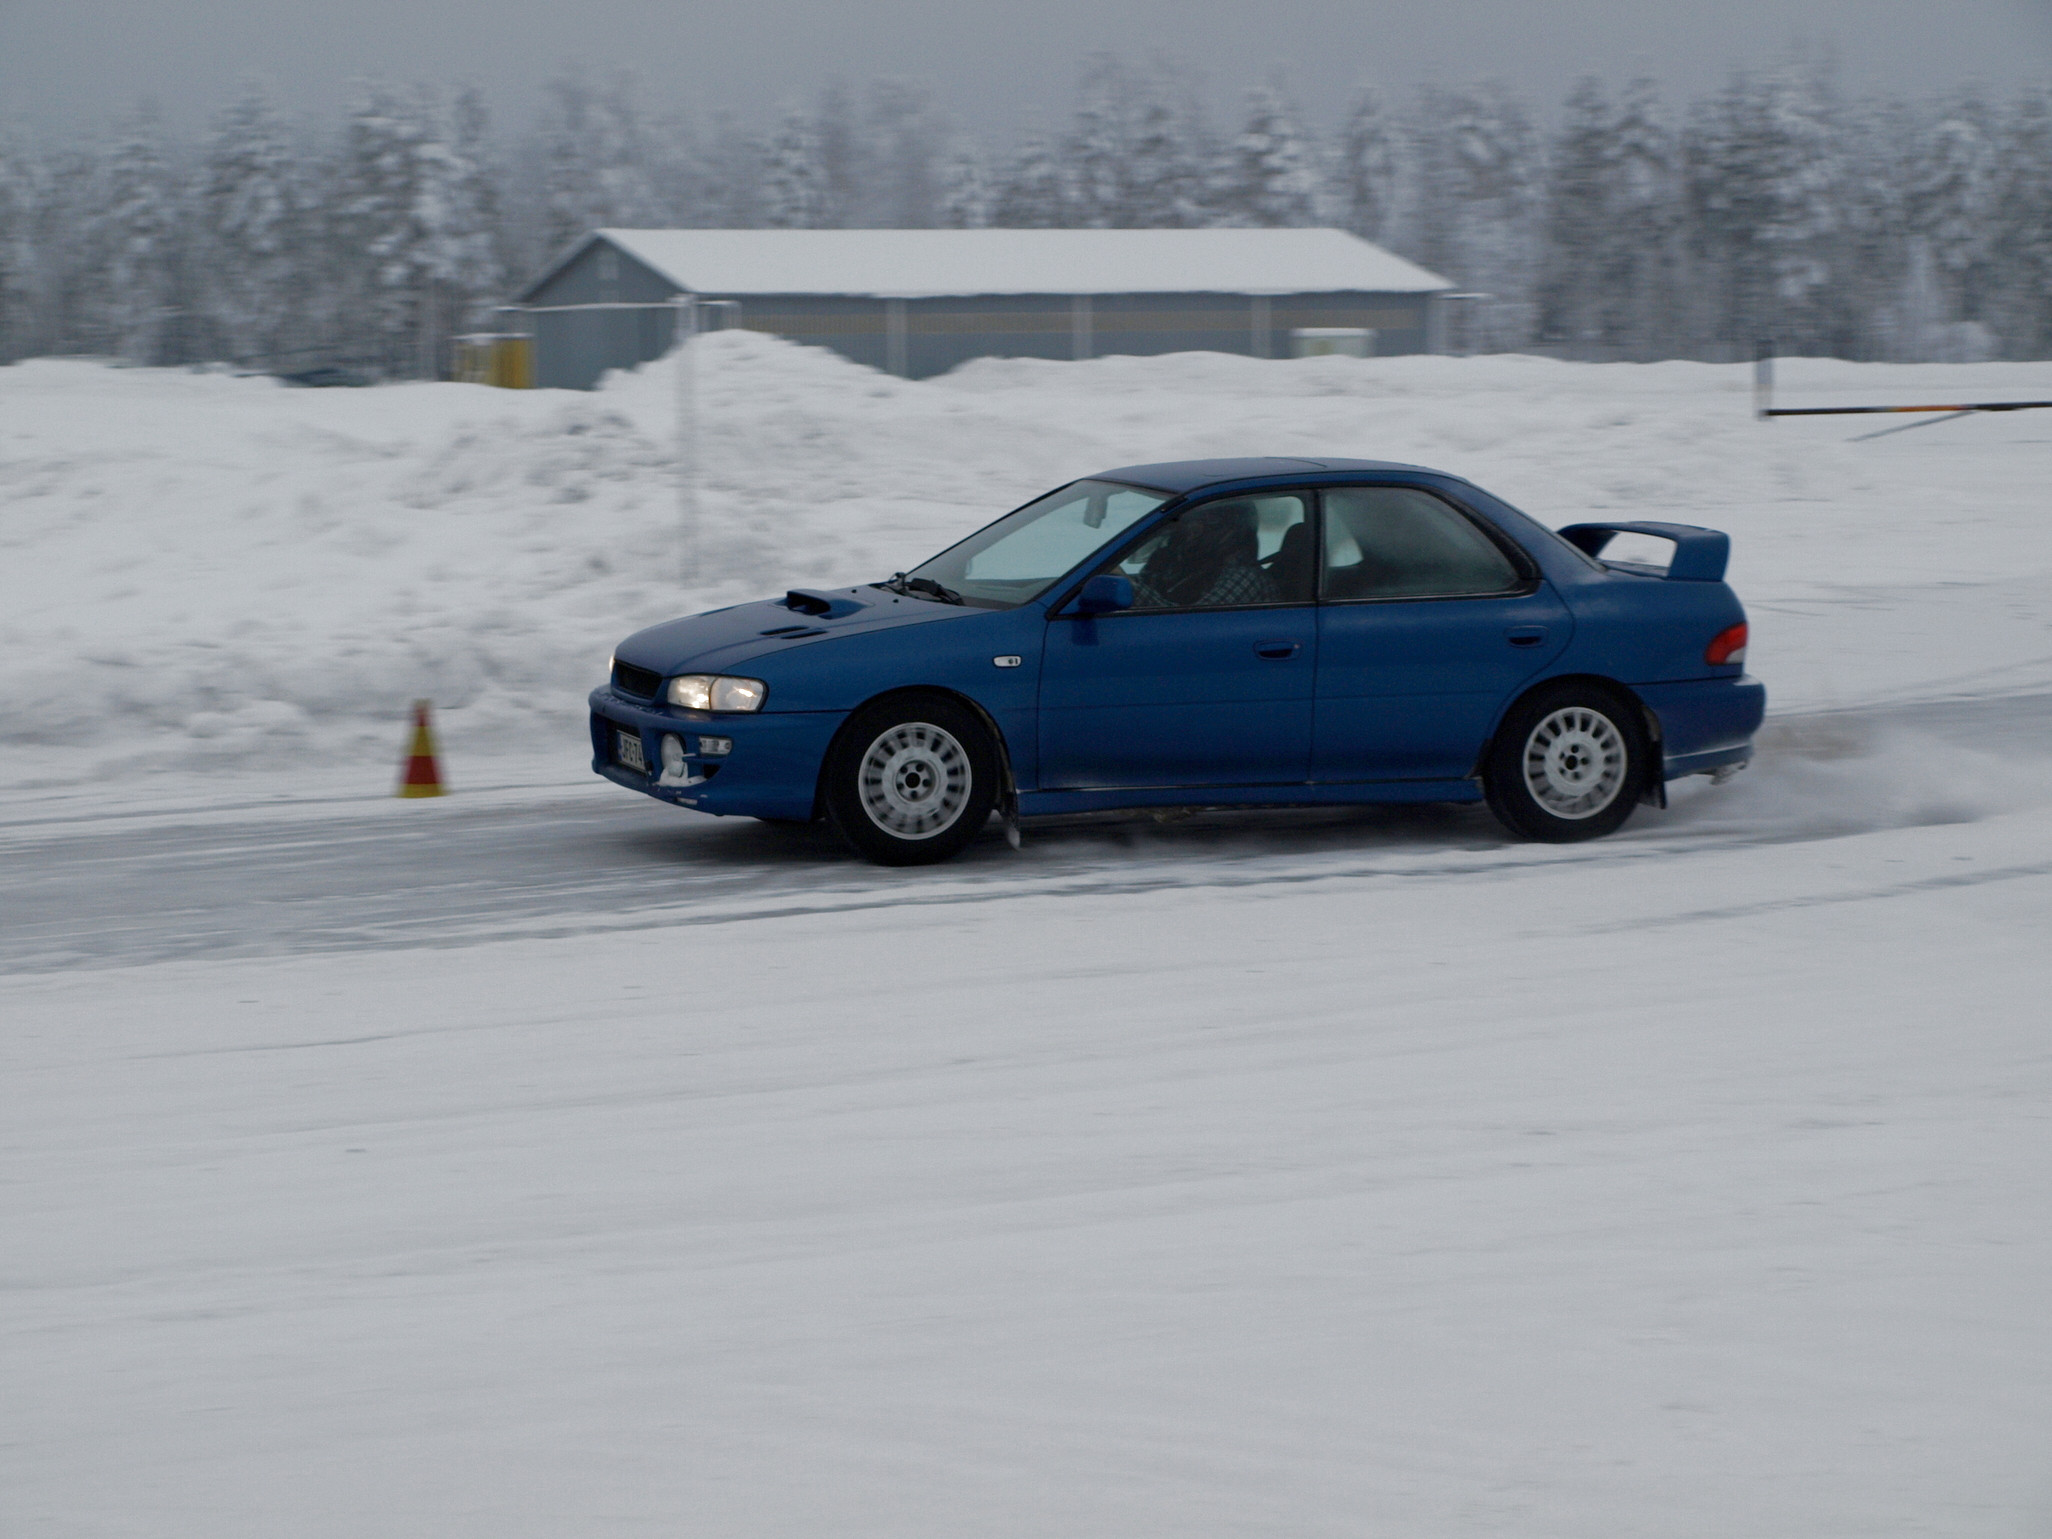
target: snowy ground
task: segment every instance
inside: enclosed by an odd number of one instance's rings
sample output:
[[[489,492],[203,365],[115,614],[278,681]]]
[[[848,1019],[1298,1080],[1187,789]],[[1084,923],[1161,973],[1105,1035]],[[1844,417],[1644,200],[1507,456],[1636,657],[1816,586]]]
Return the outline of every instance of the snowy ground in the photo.
[[[0,370],[0,1353],[0,1534],[30,1536],[1000,1535],[2016,1535],[2052,1533],[2052,1112],[2043,937],[2052,914],[2052,553],[2039,474],[2051,429],[2018,415],[1847,443],[1873,422],[1752,423],[1744,370],[1475,360],[994,364],[913,386],[748,336],[709,345],[705,584],[679,595],[668,381],[652,375],[586,398],[422,386],[337,393],[51,362]],[[618,634],[695,603],[903,566],[994,511],[1081,470],[1184,453],[1321,451],[1415,459],[1464,472],[1551,522],[1624,509],[1727,527],[1776,709],[1754,770],[1586,848],[1513,846],[1474,808],[1066,823],[931,872],[878,872],[814,838],[672,812],[594,780],[578,758],[583,694]],[[1782,365],[1791,400],[2045,394],[2042,371]],[[458,797],[406,804],[385,797],[410,697],[438,699]]]

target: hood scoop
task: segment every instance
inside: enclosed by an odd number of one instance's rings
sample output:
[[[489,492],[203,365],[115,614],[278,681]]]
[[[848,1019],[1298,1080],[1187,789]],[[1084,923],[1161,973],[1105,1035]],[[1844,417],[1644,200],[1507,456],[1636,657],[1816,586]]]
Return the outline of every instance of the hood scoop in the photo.
[[[826,628],[804,625],[794,625],[774,628],[760,632],[761,636],[783,640],[803,639],[828,634]]]
[[[816,618],[840,619],[855,613],[869,606],[847,594],[830,593],[821,590],[791,589],[781,602],[787,609]]]

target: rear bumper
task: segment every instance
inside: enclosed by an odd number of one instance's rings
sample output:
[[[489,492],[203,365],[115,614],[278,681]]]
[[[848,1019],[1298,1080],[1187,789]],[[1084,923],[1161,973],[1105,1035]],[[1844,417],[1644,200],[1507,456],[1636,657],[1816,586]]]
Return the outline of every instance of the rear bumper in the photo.
[[[758,715],[698,712],[630,700],[603,686],[589,696],[593,772],[632,790],[706,813],[800,820],[811,819],[821,761],[843,717],[840,713],[766,713]],[[664,784],[662,738],[676,735],[685,747],[685,779]],[[645,774],[620,762],[615,734],[622,731],[638,735],[649,771]],[[731,752],[713,758],[700,753],[698,740],[703,734],[731,739]]]
[[[1671,780],[1745,762],[1753,756],[1753,737],[1764,717],[1766,690],[1760,681],[1749,676],[1732,677],[1635,686],[1635,691],[1660,721],[1663,757],[1663,779]]]

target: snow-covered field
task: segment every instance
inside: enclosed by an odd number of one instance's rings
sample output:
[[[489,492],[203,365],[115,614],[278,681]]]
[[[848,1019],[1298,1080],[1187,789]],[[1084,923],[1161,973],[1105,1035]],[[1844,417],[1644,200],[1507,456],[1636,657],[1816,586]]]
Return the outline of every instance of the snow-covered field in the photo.
[[[1052,484],[1116,464],[1229,452],[1361,454],[1461,472],[1552,524],[1620,512],[1707,523],[1734,534],[1733,577],[1755,618],[1755,661],[1780,710],[2052,688],[2052,636],[2040,598],[2052,551],[2042,470],[2052,425],[2032,415],[1975,419],[1850,444],[1877,419],[1754,422],[1748,368],[1699,365],[1588,366],[1521,358],[1261,361],[1216,355],[1061,363],[989,360],[933,382],[898,382],[817,351],[737,331],[704,338],[697,372],[703,529],[685,550],[676,485],[677,393],[667,364],[586,395],[423,384],[358,391],[295,391],[264,381],[45,361],[0,370],[0,784],[64,787],[87,775],[126,797],[183,770],[385,768],[406,701],[432,697],[454,742],[501,783],[553,763],[582,733],[581,699],[619,636],[661,618],[806,582],[887,576]],[[2044,365],[1891,367],[1794,360],[1779,369],[1788,402],[2047,395]]]
[[[1907,419],[1753,423],[1745,369],[1446,359],[997,363],[910,385],[756,337],[723,335],[701,359],[706,525],[693,589],[679,587],[672,382],[659,367],[590,397],[429,386],[293,393],[256,381],[39,362],[0,371],[0,1534],[27,1536],[877,1536],[2042,1535],[2052,1531],[2052,1062],[2044,939],[2052,908],[2052,540],[2043,482],[2052,425],[2022,414],[1847,441]],[[1726,527],[1776,710],[1755,769],[1590,847],[1516,847],[1473,808],[1042,828],[935,872],[877,872],[810,838],[671,812],[596,781],[581,763],[582,697],[619,634],[693,605],[900,567],[1053,482],[1120,462],[1226,451],[1370,454],[1459,470],[1550,522],[1623,510]],[[1780,369],[1789,402],[2052,394],[2026,366],[1895,369],[1798,361]],[[434,697],[459,792],[442,803],[387,800],[407,700]]]

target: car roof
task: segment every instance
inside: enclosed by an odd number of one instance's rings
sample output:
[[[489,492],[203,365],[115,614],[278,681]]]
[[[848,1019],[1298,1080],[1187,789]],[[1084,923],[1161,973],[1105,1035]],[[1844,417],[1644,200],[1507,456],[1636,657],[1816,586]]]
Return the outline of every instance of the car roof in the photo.
[[[1311,458],[1268,456],[1191,460],[1126,466],[1100,473],[1091,479],[1116,481],[1179,494],[1195,491],[1211,485],[1260,478],[1303,475],[1326,471],[1395,471],[1440,474],[1424,467],[1394,462],[1329,457]]]

